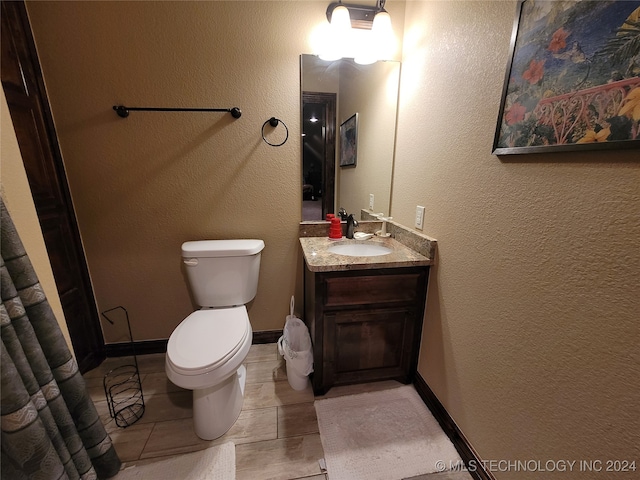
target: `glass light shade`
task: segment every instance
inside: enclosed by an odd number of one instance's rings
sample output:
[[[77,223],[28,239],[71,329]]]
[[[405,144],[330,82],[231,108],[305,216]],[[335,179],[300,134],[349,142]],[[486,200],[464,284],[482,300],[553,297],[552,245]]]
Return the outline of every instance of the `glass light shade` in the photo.
[[[331,26],[334,34],[338,34],[345,33],[349,31],[351,27],[350,15],[348,9],[342,5],[338,5],[333,11],[331,15]]]
[[[322,48],[322,52],[318,56],[321,60],[328,61],[333,61],[338,60],[342,58],[342,54],[340,52],[340,48],[333,39],[327,39],[325,43]]]
[[[342,51],[344,45],[350,41],[351,24],[349,11],[344,5],[338,5],[333,11],[331,15],[331,20],[328,35],[323,46],[323,51],[319,54],[319,58],[326,61],[333,61],[343,58]]]
[[[395,40],[392,27],[390,14],[384,10],[376,14],[373,21],[372,32],[374,38],[373,42],[376,46],[379,61],[380,60],[390,60],[395,50]]]
[[[391,18],[388,12],[384,11],[379,11],[375,16],[373,21],[372,30],[374,34],[382,38],[387,39],[393,34],[391,22]]]
[[[375,15],[370,33],[370,41],[366,44],[362,46],[359,53],[354,60],[356,63],[364,65],[371,64],[379,60],[385,60],[390,59],[395,44],[390,15],[385,11],[380,11]]]
[[[378,59],[378,56],[374,46],[370,44],[360,45],[360,50],[354,59],[354,62],[361,65],[367,65],[375,63]]]

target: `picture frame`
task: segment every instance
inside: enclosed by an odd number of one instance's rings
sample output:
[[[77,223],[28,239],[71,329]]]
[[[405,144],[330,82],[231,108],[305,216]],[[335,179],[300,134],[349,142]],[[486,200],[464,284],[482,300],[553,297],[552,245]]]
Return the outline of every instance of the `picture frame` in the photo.
[[[539,2],[520,0],[517,8],[510,49],[510,57],[505,77],[492,153],[498,155],[548,152],[640,148],[640,1],[617,0],[593,2],[566,0]]]
[[[358,131],[358,113],[356,112],[340,125],[340,167],[356,167],[357,163]]]

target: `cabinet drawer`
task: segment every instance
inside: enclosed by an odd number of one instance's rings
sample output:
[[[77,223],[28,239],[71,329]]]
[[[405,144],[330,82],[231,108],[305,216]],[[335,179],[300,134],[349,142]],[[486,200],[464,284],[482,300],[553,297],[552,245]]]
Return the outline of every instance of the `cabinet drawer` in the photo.
[[[404,302],[414,302],[421,289],[419,288],[421,275],[417,273],[409,273],[407,274],[383,275],[361,275],[353,277],[344,276],[327,278],[325,284],[326,291],[324,306],[333,307],[353,305],[369,305],[377,303]]]

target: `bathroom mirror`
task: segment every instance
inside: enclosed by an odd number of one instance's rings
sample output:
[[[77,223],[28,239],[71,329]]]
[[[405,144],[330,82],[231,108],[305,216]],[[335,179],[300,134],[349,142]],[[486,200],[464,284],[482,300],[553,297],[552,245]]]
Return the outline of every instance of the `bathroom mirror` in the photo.
[[[388,61],[365,65],[356,64],[352,59],[343,59],[331,62],[321,60],[317,56],[302,54],[301,59],[302,177],[303,200],[302,221],[324,219],[327,213],[335,213],[341,206],[358,217],[361,208],[369,208],[371,195],[373,195],[373,211],[389,214],[389,208],[395,137],[398,94],[400,74],[400,62]],[[341,149],[341,132],[344,139],[349,135],[355,149]],[[340,160],[346,150],[349,156]],[[357,122],[352,121],[356,113]]]

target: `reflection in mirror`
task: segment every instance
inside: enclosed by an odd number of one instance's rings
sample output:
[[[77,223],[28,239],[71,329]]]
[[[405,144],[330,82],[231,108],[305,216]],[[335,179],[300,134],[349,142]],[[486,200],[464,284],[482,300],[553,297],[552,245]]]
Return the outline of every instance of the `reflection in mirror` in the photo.
[[[391,181],[395,140],[396,118],[400,69],[400,63],[391,61],[358,66],[351,58],[330,62],[324,61],[313,55],[301,55],[302,123],[302,171],[303,207],[302,220],[323,220],[327,213],[335,213],[341,207],[359,216],[360,209],[369,208],[370,194],[374,196],[374,211],[389,214]],[[355,166],[340,166],[340,125],[357,113],[358,115],[356,159]]]
[[[335,126],[337,97],[336,93],[312,92],[302,91],[303,109],[302,113],[303,125],[302,151],[303,159],[303,220],[320,220],[326,217],[326,213],[334,213],[335,157],[336,142],[335,137]]]

